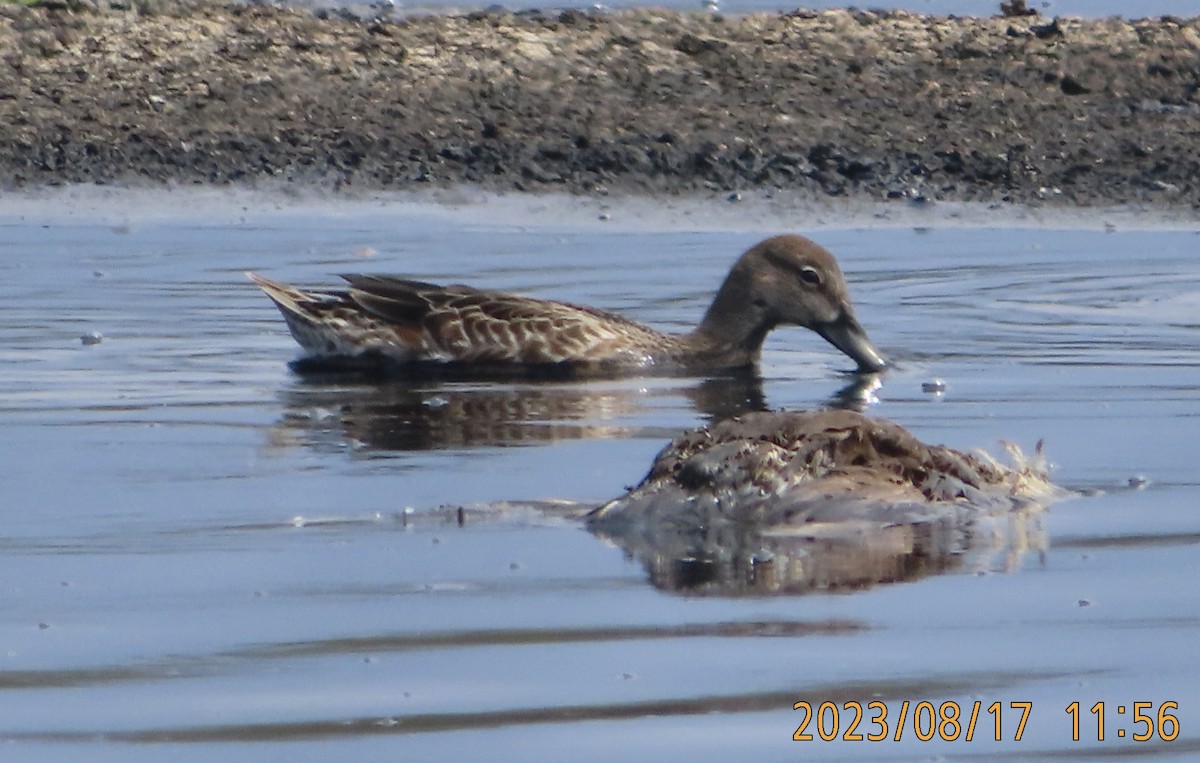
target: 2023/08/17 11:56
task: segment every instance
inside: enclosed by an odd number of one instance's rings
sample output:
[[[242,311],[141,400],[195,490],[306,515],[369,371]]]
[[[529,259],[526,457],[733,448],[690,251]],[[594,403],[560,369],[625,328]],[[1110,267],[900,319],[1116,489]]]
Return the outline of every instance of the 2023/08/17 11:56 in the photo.
[[[794,741],[899,741],[903,739],[911,717],[912,733],[919,741],[974,741],[977,733],[996,742],[1004,740],[1002,721],[1004,702],[996,701],[986,705],[978,700],[964,706],[955,701],[934,702],[905,700],[901,702],[893,726],[889,721],[889,705],[877,700],[864,705],[856,701],[843,702],[840,706],[832,701],[821,702],[815,709],[810,701],[797,701],[792,708],[804,712],[804,718],[793,734]],[[1157,738],[1170,743],[1179,736],[1178,702],[1164,701],[1155,712],[1153,701],[1132,702],[1131,729],[1116,728],[1116,738],[1129,737],[1138,742]],[[1030,701],[1010,701],[1007,710],[1017,713],[1013,741],[1021,741],[1034,703]],[[1071,740],[1081,740],[1080,703],[1075,700],[1064,711],[1071,716]],[[1097,702],[1089,710],[1096,718],[1096,741],[1105,741],[1105,702]],[[1118,715],[1125,716],[1126,704],[1115,708]],[[843,714],[847,714],[847,724],[843,730]],[[858,730],[865,721],[866,729]]]

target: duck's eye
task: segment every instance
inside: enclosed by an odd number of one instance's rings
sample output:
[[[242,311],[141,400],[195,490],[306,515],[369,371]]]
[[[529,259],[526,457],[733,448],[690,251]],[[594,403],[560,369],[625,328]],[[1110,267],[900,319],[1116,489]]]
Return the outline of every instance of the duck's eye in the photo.
[[[800,269],[800,279],[807,284],[817,286],[821,285],[822,281],[822,277],[818,270],[810,266],[807,266]]]

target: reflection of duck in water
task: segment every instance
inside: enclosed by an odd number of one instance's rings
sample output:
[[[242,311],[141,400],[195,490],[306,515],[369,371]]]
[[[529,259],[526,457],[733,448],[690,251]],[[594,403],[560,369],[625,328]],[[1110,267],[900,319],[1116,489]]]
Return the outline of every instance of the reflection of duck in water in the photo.
[[[343,384],[301,384],[284,392],[285,414],[271,432],[275,444],[302,444],[315,449],[339,450],[352,443],[357,452],[385,452],[553,443],[558,441],[671,436],[637,421],[662,396],[692,398],[694,406],[711,405],[741,413],[751,406],[762,408],[760,380],[747,374],[739,377],[722,376],[699,379],[671,379],[668,386],[649,388],[623,380],[587,383],[539,381],[495,384],[446,383],[438,380]]]
[[[760,242],[738,258],[698,327],[689,334],[666,334],[598,309],[459,286],[440,286],[395,277],[348,275],[349,291],[304,291],[251,274],[252,278],[278,306],[291,331],[311,359],[332,366],[406,367],[410,370],[444,370],[473,373],[610,373],[659,370],[709,371],[750,366],[757,362],[765,336],[778,325],[799,325],[815,331],[855,361],[860,372],[880,371],[886,363],[854,316],[843,275],[831,253],[801,236],[780,236]]]
[[[665,399],[683,401],[704,418],[712,421],[767,408],[760,377],[747,370],[696,378],[674,377],[647,384],[642,380],[609,380],[584,383],[541,380],[514,380],[503,383],[465,383],[440,380],[360,379],[307,377],[280,392],[285,412],[272,430],[272,441],[279,446],[303,445],[319,450],[341,450],[351,444],[356,452],[385,452],[550,443],[566,440],[670,437],[676,433],[640,422]],[[863,407],[879,381],[876,375],[858,375],[825,403],[837,407]]]
[[[915,577],[963,564],[969,549],[995,551],[997,537],[1008,536],[1001,545],[1007,554],[1027,547],[1031,518],[1047,503],[1067,493],[1049,483],[1039,455],[1028,461],[1012,448],[1016,463],[1011,467],[944,447],[925,445],[897,425],[849,411],[831,410],[806,413],[751,413],[680,435],[659,454],[644,481],[624,495],[591,512],[588,526],[643,561],[658,586],[712,593],[796,592],[821,587],[856,586]]]

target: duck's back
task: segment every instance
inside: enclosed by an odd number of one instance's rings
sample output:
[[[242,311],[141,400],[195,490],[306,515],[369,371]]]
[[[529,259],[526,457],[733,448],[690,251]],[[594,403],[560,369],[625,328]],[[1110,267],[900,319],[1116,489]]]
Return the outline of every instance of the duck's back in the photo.
[[[653,362],[655,351],[672,349],[678,338],[656,332],[613,313],[569,303],[538,299],[458,285],[440,286],[385,277],[346,276],[351,285],[350,298],[368,312],[386,323],[411,327],[416,334],[411,346],[419,360],[469,363],[564,364],[644,364]]]
[[[460,365],[483,369],[492,366],[548,366],[590,368],[652,365],[682,357],[686,352],[686,338],[657,332],[613,313],[563,302],[536,299],[459,285],[444,286],[390,276],[346,275],[349,291],[305,291],[251,275],[282,311],[291,331],[311,359],[360,365],[374,363]]]

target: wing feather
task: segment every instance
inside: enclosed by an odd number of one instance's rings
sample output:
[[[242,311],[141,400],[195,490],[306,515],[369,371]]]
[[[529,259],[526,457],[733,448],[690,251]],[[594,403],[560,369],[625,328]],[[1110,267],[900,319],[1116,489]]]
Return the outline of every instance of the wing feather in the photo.
[[[537,299],[457,285],[443,286],[398,277],[350,274],[341,276],[350,284],[345,303],[360,308],[364,319],[379,329],[387,326],[391,341],[404,345],[410,359],[462,362],[548,364],[639,360],[675,340],[610,312],[568,303]]]
[[[614,354],[649,345],[656,333],[613,314],[560,302],[533,299],[493,292],[473,292],[461,294],[432,309],[425,319],[430,335],[439,339],[447,351],[461,360],[530,363],[586,362],[610,359]]]

